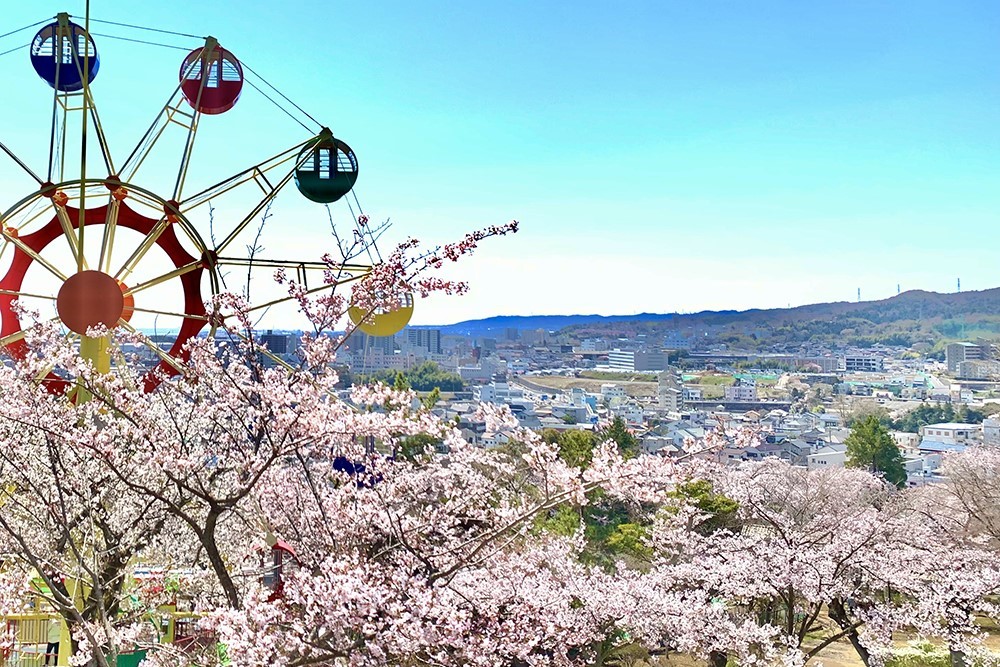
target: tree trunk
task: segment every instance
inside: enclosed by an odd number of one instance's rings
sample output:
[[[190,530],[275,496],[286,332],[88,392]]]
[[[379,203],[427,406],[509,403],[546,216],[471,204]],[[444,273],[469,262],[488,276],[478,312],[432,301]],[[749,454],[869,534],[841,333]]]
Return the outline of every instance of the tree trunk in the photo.
[[[951,648],[949,650],[951,667],[966,667],[967,663],[966,660],[966,655],[963,650]]]
[[[235,609],[241,609],[241,600],[235,584],[215,541],[217,524],[220,513],[211,508],[205,520],[205,527],[198,535],[205,552],[231,607]]]
[[[709,653],[708,667],[726,667],[728,662],[728,654],[721,651],[713,651]]]
[[[831,619],[835,621],[842,631],[846,632],[846,636],[862,661],[866,667],[870,664],[870,655],[866,647],[861,644],[857,627],[855,627],[849,616],[843,599],[839,598],[833,598],[828,605],[828,612]]]

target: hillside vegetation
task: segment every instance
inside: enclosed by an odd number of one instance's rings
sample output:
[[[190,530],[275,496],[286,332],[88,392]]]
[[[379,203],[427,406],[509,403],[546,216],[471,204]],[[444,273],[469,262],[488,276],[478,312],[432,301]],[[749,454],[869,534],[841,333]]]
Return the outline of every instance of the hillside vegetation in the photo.
[[[803,343],[849,345],[864,347],[880,344],[906,346],[919,345],[930,351],[940,348],[946,341],[980,336],[993,337],[1000,334],[1000,287],[988,290],[947,294],[913,290],[882,301],[825,303],[783,309],[736,311],[712,311],[639,321],[593,322],[569,326],[561,331],[578,337],[617,335],[661,335],[671,332],[707,331],[712,339],[738,349],[757,350],[797,346]]]

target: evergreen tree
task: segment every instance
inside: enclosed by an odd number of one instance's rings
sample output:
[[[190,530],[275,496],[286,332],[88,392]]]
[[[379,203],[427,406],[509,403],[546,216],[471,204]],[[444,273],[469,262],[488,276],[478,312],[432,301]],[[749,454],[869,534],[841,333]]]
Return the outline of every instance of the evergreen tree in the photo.
[[[628,428],[624,419],[620,416],[616,416],[608,427],[597,434],[601,441],[612,440],[616,443],[621,454],[628,459],[638,455],[640,445],[637,439]]]
[[[423,405],[428,409],[434,408],[441,398],[441,392],[440,388],[435,386],[422,400]]]
[[[397,371],[394,380],[393,384],[393,388],[398,391],[404,391],[409,390],[411,386],[405,375],[401,371]]]
[[[847,448],[847,467],[867,469],[874,474],[881,474],[885,480],[901,488],[905,487],[907,476],[903,463],[903,458],[897,445],[887,429],[876,416],[871,415],[852,426],[850,435],[845,441]]]

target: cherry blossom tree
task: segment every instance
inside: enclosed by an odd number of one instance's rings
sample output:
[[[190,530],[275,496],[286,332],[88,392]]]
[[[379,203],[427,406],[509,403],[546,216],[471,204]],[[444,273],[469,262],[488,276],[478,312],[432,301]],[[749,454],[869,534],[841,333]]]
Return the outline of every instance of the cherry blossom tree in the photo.
[[[774,459],[727,469],[705,454],[729,444],[752,444],[755,434],[716,429],[678,458],[637,454],[610,438],[578,457],[560,456],[559,444],[519,428],[510,414],[483,405],[488,431],[511,433],[516,444],[496,451],[473,447],[453,425],[436,418],[409,390],[379,385],[340,390],[334,364],[348,302],[370,313],[401,293],[464,292],[464,284],[438,280],[432,271],[473,251],[482,240],[515,230],[510,226],[487,229],[428,253],[407,241],[348,296],[332,258],[326,278],[332,290],[320,296],[277,274],[311,324],[294,364],[266,368],[242,298],[224,294],[208,306],[224,337],[191,340],[180,376],[147,393],[139,367],[121,351],[110,374],[97,374],[51,324],[37,323],[26,334],[32,353],[0,367],[0,611],[10,615],[44,599],[67,624],[73,664],[107,667],[138,648],[156,665],[497,665],[600,665],[631,649],[646,654],[686,652],[720,665],[731,657],[748,664],[801,665],[841,637],[850,640],[868,665],[888,657],[893,632],[906,627],[945,641],[957,657],[969,655],[979,633],[976,615],[996,613],[990,601],[1000,585],[995,568],[995,454],[976,451],[946,463],[953,484],[919,492],[896,490],[863,470],[803,470]],[[627,550],[610,548],[596,561],[586,521],[599,501],[628,511]],[[185,600],[204,634],[187,643],[161,644],[157,626],[166,608]],[[74,402],[34,381],[54,371],[93,398]],[[129,332],[92,331],[129,343]]]
[[[826,646],[841,639],[849,640],[867,665],[869,658],[862,611],[885,604],[883,560],[892,552],[905,526],[898,513],[889,508],[894,489],[867,472],[847,469],[806,470],[774,458],[702,474],[713,482],[714,492],[731,500],[737,507],[728,526],[706,531],[701,529],[711,518],[703,509],[689,503],[674,513],[661,514],[653,538],[660,556],[655,566],[666,585],[678,586],[704,601],[711,601],[723,611],[734,631],[729,635],[714,635],[706,649],[715,664],[725,664],[726,655],[758,651],[761,657],[772,657],[776,651],[787,650],[788,659],[804,661],[819,655]],[[746,642],[748,636],[755,637],[756,644]]]
[[[898,596],[898,604],[878,610],[869,621],[869,627],[885,653],[893,631],[900,629],[914,630],[922,636],[943,642],[949,651],[954,667],[962,667],[974,660],[997,661],[983,646],[985,635],[980,619],[1000,620],[996,597],[1000,592],[1000,572],[997,568],[997,509],[994,503],[1000,484],[995,477],[1000,461],[996,449],[980,446],[946,457],[941,469],[946,475],[945,481],[909,491],[901,500],[906,513],[906,533],[883,563],[888,581]]]
[[[676,463],[650,456],[624,461],[612,442],[604,444],[587,470],[569,467],[533,433],[518,435],[525,447],[517,456],[488,452],[465,444],[454,427],[435,418],[409,392],[362,386],[341,397],[332,365],[339,341],[326,332],[344,319],[347,298],[336,290],[315,298],[279,274],[315,328],[303,341],[297,368],[264,368],[242,300],[227,294],[209,306],[229,340],[192,340],[180,377],[147,394],[137,367],[122,353],[111,375],[97,374],[52,326],[37,323],[26,338],[35,353],[1,368],[0,477],[6,488],[0,531],[5,560],[4,608],[17,609],[35,595],[46,599],[70,627],[73,664],[111,665],[135,648],[153,649],[148,659],[163,664],[309,665],[342,659],[354,664],[581,664],[597,660],[638,633],[630,614],[641,589],[637,575],[620,575],[580,562],[580,538],[537,530],[535,518],[565,503],[583,504],[594,489],[607,488],[657,502],[672,488]],[[470,235],[459,243],[416,255],[416,243],[407,242],[354,291],[353,303],[370,311],[386,296],[408,290],[462,292],[464,287],[423,274],[468,253],[483,239],[514,230],[505,226]],[[178,596],[187,597],[213,641],[175,646],[159,645],[151,618]],[[76,402],[51,394],[33,380],[52,371],[68,378],[94,398]],[[392,457],[397,443],[423,433],[444,443],[449,453]],[[509,415],[488,415],[493,428],[512,429]],[[288,557],[279,572],[271,559],[276,546]],[[338,278],[332,261],[327,281],[336,288]],[[94,331],[126,342],[127,333]]]

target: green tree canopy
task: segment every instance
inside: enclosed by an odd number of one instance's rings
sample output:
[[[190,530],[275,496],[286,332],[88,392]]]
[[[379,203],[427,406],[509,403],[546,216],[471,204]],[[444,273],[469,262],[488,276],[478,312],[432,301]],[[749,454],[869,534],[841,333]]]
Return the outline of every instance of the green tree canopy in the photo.
[[[624,419],[620,416],[616,416],[607,428],[597,433],[599,441],[604,441],[609,439],[614,441],[617,445],[620,453],[626,458],[631,458],[638,455],[640,447],[639,441],[628,428]]]
[[[391,386],[397,386],[397,383],[402,382],[406,384],[405,388],[412,388],[417,391],[431,391],[435,388],[447,392],[460,391],[463,387],[463,382],[460,376],[454,373],[444,370],[434,362],[427,361],[405,371],[380,370],[368,375],[358,375],[352,378],[355,383],[362,383],[379,381]]]
[[[880,474],[889,482],[902,489],[906,484],[907,476],[900,451],[885,425],[874,415],[870,415],[852,425],[850,436],[844,441],[847,447],[847,458],[846,463],[848,467],[867,469],[873,473]]]
[[[559,456],[570,466],[585,468],[589,466],[593,457],[593,450],[596,443],[593,431],[575,430],[567,430],[558,434],[556,442],[559,448]]]
[[[705,514],[693,528],[696,532],[707,535],[726,529],[738,530],[738,517],[739,503],[725,495],[717,492],[711,480],[697,479],[679,484],[671,495],[679,500],[692,504]]]

